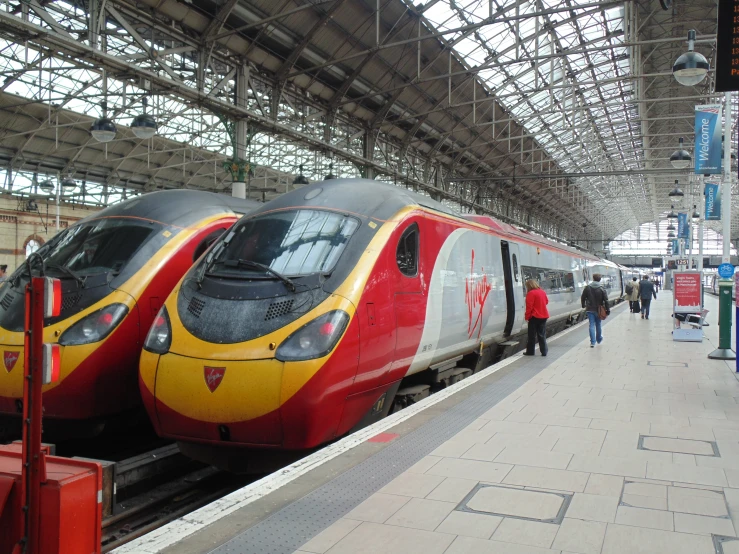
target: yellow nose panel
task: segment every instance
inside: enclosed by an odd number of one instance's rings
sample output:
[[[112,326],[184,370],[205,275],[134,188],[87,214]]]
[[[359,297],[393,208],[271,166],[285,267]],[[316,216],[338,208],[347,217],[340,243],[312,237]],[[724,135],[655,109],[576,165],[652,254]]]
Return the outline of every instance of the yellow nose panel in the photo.
[[[283,364],[276,359],[243,361],[204,360],[175,355],[170,353],[160,358],[156,375],[156,399],[181,414],[190,418],[213,423],[229,423],[253,419],[278,409],[280,404]]]

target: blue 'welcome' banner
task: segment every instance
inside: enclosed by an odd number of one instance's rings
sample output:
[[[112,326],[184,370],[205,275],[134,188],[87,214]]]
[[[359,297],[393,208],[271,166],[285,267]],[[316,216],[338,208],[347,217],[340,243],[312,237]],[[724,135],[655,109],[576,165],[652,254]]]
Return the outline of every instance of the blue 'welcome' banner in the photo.
[[[704,105],[695,107],[695,174],[720,174],[722,170],[721,124],[722,105]]]
[[[679,249],[679,243],[677,239],[673,239],[672,242],[672,254],[673,256],[677,256],[680,254]]]
[[[686,213],[678,213],[678,233],[677,235],[678,239],[685,239],[689,238],[688,214]]]
[[[705,220],[721,220],[721,190],[719,184],[706,183],[704,192],[705,198]]]

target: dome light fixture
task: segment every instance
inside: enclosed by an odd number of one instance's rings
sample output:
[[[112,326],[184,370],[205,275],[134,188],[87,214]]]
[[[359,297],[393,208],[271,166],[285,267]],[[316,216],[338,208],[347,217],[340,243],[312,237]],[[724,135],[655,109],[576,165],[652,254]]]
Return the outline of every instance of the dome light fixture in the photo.
[[[669,232],[667,236],[668,238],[673,239],[675,238],[675,233],[673,232]]]
[[[697,206],[695,205],[693,207],[694,209],[693,213],[691,217],[695,220],[696,220],[700,219],[700,215],[697,211]]]
[[[55,188],[55,187],[52,181],[47,179],[43,181],[39,184],[39,188],[44,192],[48,194],[50,194]]]
[[[301,163],[299,166],[299,173],[294,180],[292,184],[297,185],[307,185],[309,184],[309,180],[303,175],[303,166]]]
[[[107,117],[107,102],[103,101],[101,107],[102,107],[103,115],[94,121],[91,127],[91,134],[98,142],[105,143],[112,141],[115,137],[117,132],[117,128],[115,124],[111,119]]]
[[[147,96],[142,99],[143,107],[143,113],[135,116],[131,124],[131,128],[135,136],[140,139],[145,140],[152,138],[157,132],[157,127],[158,127],[156,119],[151,115],[146,113],[148,102]]]
[[[674,205],[672,205],[671,208],[670,213],[669,211],[666,217],[669,219],[675,219],[677,218],[677,214],[674,211]]]
[[[676,230],[675,226],[671,223],[667,226],[666,230],[669,231],[674,231]]]
[[[61,184],[62,190],[67,191],[71,191],[77,187],[77,183],[76,182],[73,178],[68,176],[69,177],[66,177],[61,180]]]
[[[669,198],[670,197],[682,197],[685,195],[684,194],[681,190],[678,185],[678,180],[675,180],[675,186],[673,190],[668,193]]]
[[[678,169],[684,169],[688,168],[692,160],[691,155],[683,148],[684,140],[681,136],[679,139],[679,147],[670,157],[670,162],[673,168]]]
[[[703,55],[694,51],[694,46],[696,34],[695,30],[688,31],[688,52],[680,56],[675,62],[673,66],[673,74],[678,83],[687,86],[693,86],[698,84],[705,79],[710,67],[708,62]]]
[[[329,172],[324,178],[324,180],[327,180],[336,179],[336,177],[333,173],[332,171],[333,169],[333,163],[330,163],[329,166]]]

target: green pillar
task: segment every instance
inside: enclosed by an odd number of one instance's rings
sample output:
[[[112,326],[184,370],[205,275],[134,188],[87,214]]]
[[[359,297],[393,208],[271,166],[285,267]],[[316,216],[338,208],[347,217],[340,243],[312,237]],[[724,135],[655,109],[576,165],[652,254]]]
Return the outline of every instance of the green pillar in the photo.
[[[731,347],[732,315],[733,315],[732,304],[732,288],[733,280],[729,279],[721,279],[719,282],[719,348],[713,351],[708,357],[712,359],[734,360],[737,357]]]

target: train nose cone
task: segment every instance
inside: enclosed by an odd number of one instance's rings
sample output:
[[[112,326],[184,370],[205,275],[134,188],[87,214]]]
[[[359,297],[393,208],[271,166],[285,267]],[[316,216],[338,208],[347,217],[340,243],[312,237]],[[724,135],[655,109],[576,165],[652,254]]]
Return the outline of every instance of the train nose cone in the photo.
[[[155,413],[161,432],[168,436],[188,437],[195,440],[229,442],[247,445],[276,445],[282,442],[282,430],[279,414],[281,398],[283,363],[274,359],[239,361],[230,360],[198,359],[170,353],[160,357],[157,365],[155,388]]]

